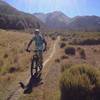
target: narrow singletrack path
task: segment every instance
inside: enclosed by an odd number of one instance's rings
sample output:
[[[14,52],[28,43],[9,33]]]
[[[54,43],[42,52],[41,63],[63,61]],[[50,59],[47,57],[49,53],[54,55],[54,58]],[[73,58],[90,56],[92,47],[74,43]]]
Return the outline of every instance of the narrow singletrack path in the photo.
[[[52,51],[49,57],[47,57],[49,58],[45,60],[43,64],[44,68],[43,69],[43,73],[44,75],[43,74],[44,80],[47,75],[49,71],[49,68],[45,68],[48,63],[53,57],[56,51],[56,47],[58,43],[60,40],[60,36],[58,36],[57,39],[56,39],[52,49]],[[23,95],[23,90],[19,87],[13,91],[9,96],[7,99],[8,100],[20,100],[18,99],[22,96],[20,95]],[[26,80],[25,78],[25,82],[26,84],[29,80],[30,75],[27,75]]]

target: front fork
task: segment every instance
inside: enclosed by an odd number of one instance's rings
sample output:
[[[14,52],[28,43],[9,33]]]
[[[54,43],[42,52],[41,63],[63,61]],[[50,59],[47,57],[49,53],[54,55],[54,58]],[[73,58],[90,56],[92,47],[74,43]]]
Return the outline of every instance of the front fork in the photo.
[[[33,56],[31,64],[31,75],[33,75],[33,69],[35,69],[36,74],[38,71],[38,66],[37,68],[38,64],[38,60],[36,56]]]
[[[35,69],[36,74],[38,71],[38,67],[40,71],[42,70],[43,66],[43,60],[42,56],[40,57],[36,55],[34,57],[33,55],[31,66],[31,75],[33,75],[33,69]]]

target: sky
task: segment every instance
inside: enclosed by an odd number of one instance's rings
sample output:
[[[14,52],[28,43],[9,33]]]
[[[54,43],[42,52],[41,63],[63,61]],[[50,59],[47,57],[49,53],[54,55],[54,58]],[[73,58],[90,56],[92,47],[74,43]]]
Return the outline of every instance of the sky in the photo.
[[[3,0],[5,1],[12,5],[14,7],[18,9],[19,10],[30,13],[47,13],[55,11],[61,11],[67,15],[67,16],[72,17],[76,16],[91,15],[95,15],[100,16],[100,0]]]

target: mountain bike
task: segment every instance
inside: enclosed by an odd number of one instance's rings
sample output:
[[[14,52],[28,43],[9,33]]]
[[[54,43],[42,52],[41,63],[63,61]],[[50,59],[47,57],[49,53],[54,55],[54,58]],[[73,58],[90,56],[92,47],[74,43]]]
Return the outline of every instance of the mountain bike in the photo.
[[[31,76],[35,75],[34,74],[34,73],[38,73],[42,71],[43,65],[43,60],[41,52],[40,54],[38,50],[34,50],[34,54],[31,61]],[[30,52],[32,51],[27,51]]]

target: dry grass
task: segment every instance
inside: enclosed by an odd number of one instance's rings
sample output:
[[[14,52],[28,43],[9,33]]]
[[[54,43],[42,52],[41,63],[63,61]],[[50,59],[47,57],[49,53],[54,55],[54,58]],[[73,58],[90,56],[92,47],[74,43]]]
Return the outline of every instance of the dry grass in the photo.
[[[75,64],[80,64],[87,63],[93,66],[99,66],[100,64],[100,46],[95,45],[89,46],[91,45],[86,46],[70,45],[70,44],[68,45],[69,42],[75,39],[77,40],[80,39],[91,39],[96,38],[94,39],[100,38],[100,33],[86,33],[84,34],[80,32],[81,33],[68,33],[63,36],[64,35],[62,35],[60,43],[64,43],[65,46],[62,48],[58,47],[54,58],[52,60],[48,66],[50,66],[50,70],[48,73],[45,90],[46,90],[44,95],[46,99],[43,100],[48,100],[52,99],[50,98],[51,94],[53,99],[54,100],[56,100],[57,95],[61,95],[57,92],[59,92],[58,86],[58,82],[57,84],[60,74],[59,76],[57,75],[61,73],[61,71],[56,71],[61,69],[59,68],[61,67],[57,67],[61,65],[62,72],[66,71],[64,70],[69,70],[71,66],[75,66]],[[5,95],[9,93],[9,84],[11,87],[12,83],[14,85],[16,80],[16,84],[18,85],[18,83],[17,82],[23,78],[21,77],[26,75],[22,73],[28,70],[30,65],[30,60],[33,54],[34,53],[26,53],[25,50],[27,44],[30,39],[31,39],[32,35],[26,34],[22,32],[7,31],[1,30],[0,31],[0,81],[0,98],[1,100],[5,100]],[[39,97],[41,94],[42,88],[40,91],[38,87],[37,86],[39,93],[36,93],[35,90],[32,92],[32,94],[21,97],[21,99],[20,100],[24,99],[27,100],[33,100],[33,98],[37,98],[41,99]],[[65,51],[64,53],[65,48],[70,48],[68,47],[72,47],[76,50],[74,56],[65,55]],[[79,47],[85,50],[86,60],[84,60],[80,58],[81,56],[78,50],[76,49]],[[52,37],[49,32],[50,38],[50,42],[48,42],[49,47],[48,47],[50,50],[50,45],[54,43],[54,39],[52,42]],[[49,52],[46,56],[46,59],[50,54]],[[56,90],[53,92],[54,88]],[[51,91],[52,89],[52,94],[51,93],[50,89]],[[83,51],[81,51],[82,53],[83,55]],[[54,87],[53,89],[50,87]],[[48,35],[47,36],[49,39]],[[47,87],[50,86],[49,88]],[[60,63],[59,61],[60,59]],[[57,91],[56,89],[57,87]],[[47,94],[46,92],[47,90]],[[57,62],[59,63],[56,63]],[[57,64],[59,65],[56,65]],[[55,67],[52,67],[53,66]],[[52,69],[53,68],[55,69]],[[56,76],[55,75],[56,73]],[[56,78],[56,81],[55,79]],[[11,91],[11,88],[10,89]],[[56,94],[53,94],[54,93]],[[49,96],[48,95],[49,93]]]
[[[29,41],[32,37],[32,35],[28,34],[23,32],[13,31],[0,30],[0,100],[6,100],[6,99],[9,95],[10,94],[11,96],[11,92],[15,90],[14,89],[18,86],[18,82],[21,80],[25,79],[25,78],[27,75],[30,68],[31,60],[33,53],[34,52],[28,53],[25,51],[28,43]],[[48,48],[50,48],[52,43],[53,43],[49,37],[46,37],[46,39],[48,43]],[[34,49],[34,42],[33,45],[32,44],[31,49]],[[47,58],[49,54],[45,54],[45,58]],[[33,96],[35,95],[34,93]]]
[[[68,38],[66,39],[68,40],[63,42],[67,45],[64,48],[60,49],[60,53],[59,54],[60,58],[62,58],[62,56],[65,56],[65,49],[70,48],[68,47],[73,47],[76,51],[74,56],[69,56],[68,54],[70,53],[67,53],[68,59],[61,59],[61,62],[60,61],[61,67],[61,72],[63,72],[61,79],[61,96],[61,100],[99,100],[100,98],[100,93],[99,89],[100,85],[100,69],[100,45],[88,45],[77,45],[76,42],[79,41],[79,42],[90,39],[91,40],[96,39],[94,40],[100,39],[100,33],[98,32],[93,32],[95,33],[87,32],[83,33],[79,32],[81,33],[69,33],[64,36],[61,37],[64,38]],[[64,40],[61,40],[61,44],[62,42]],[[75,43],[73,44],[73,46],[71,42]],[[68,51],[71,52],[71,50]],[[87,95],[90,94],[92,95]],[[80,70],[81,69],[83,70]],[[81,94],[82,93],[84,94]]]
[[[65,69],[62,75],[60,83],[61,93],[61,100],[99,100],[100,98],[100,89],[99,91],[100,87],[100,70],[97,68],[91,66],[91,65],[82,64],[80,65],[75,65],[68,67],[70,68]]]
[[[18,32],[20,33],[16,32],[8,31],[0,30],[0,55],[1,53],[0,58],[0,66],[1,64],[0,69],[0,74],[4,74],[3,75],[10,72],[11,69],[13,68],[18,69],[15,71],[20,71],[24,70],[27,66],[29,61],[29,56],[25,51],[26,45],[29,40],[31,37],[30,35],[25,34]]]
[[[7,95],[10,91],[9,90],[10,86],[12,83],[16,83],[17,81],[17,77],[19,77],[19,73],[21,75],[20,73],[26,70],[29,65],[30,60],[31,56],[31,55],[25,52],[25,50],[27,43],[29,40],[30,38],[31,40],[31,35],[21,32],[10,31],[0,30],[0,100],[5,100],[5,99]],[[14,88],[14,86],[10,87],[13,88]]]

